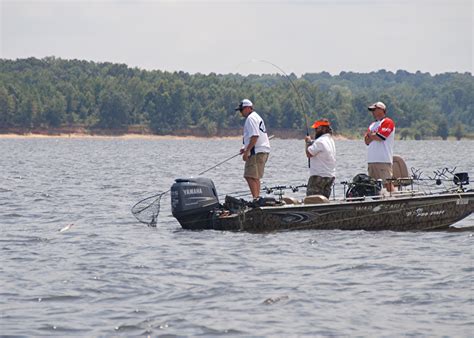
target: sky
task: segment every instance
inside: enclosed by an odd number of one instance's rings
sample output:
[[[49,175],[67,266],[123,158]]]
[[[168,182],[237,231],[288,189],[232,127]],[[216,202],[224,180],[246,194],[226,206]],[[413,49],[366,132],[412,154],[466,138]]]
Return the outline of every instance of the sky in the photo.
[[[10,59],[53,56],[64,59],[77,59],[98,62],[122,63],[143,69],[209,74],[239,73],[244,74],[279,73],[284,72],[297,74],[327,72],[335,75],[343,71],[365,73],[382,69],[395,72],[400,69],[412,72],[420,71],[435,74],[447,72],[473,72],[473,0],[278,0],[240,1],[230,0],[167,0],[61,0],[0,0],[0,58]]]

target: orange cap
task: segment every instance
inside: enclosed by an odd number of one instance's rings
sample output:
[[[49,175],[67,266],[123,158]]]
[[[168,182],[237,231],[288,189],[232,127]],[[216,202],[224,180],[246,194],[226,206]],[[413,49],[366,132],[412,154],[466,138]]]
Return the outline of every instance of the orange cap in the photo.
[[[317,120],[319,121],[315,121],[313,125],[312,124],[311,128],[315,129],[321,126],[325,126],[329,127],[330,125],[331,124],[327,121],[321,120]]]

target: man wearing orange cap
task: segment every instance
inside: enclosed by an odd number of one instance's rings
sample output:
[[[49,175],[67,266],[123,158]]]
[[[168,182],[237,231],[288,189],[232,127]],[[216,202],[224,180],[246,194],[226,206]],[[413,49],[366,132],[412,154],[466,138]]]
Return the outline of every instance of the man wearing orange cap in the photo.
[[[364,137],[365,144],[368,146],[368,172],[369,176],[375,179],[380,179],[383,181],[387,191],[393,191],[394,187],[392,183],[385,181],[393,177],[393,172],[392,168],[393,160],[393,152],[395,133],[395,126],[394,121],[386,116],[386,105],[382,102],[377,102],[368,107],[368,110],[372,112],[375,121],[371,123]]]
[[[310,169],[309,167],[310,176],[307,185],[306,195],[323,195],[329,198],[335,178],[336,156],[336,149],[334,141],[332,137],[332,130],[329,121],[326,119],[322,119],[315,122],[312,126],[315,131],[315,138],[313,142],[309,136],[306,136],[305,140],[306,144],[306,155],[310,160]]]

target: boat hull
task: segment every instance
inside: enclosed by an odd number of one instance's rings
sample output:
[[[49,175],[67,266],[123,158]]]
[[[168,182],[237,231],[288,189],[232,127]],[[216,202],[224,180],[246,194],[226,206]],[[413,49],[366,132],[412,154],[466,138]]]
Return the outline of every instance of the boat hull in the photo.
[[[456,193],[419,196],[395,197],[380,199],[357,201],[343,201],[319,204],[268,206],[244,209],[229,215],[210,214],[207,223],[200,229],[209,229],[235,231],[244,231],[256,233],[279,231],[306,230],[334,230],[399,231],[426,231],[447,229],[451,225],[474,213],[474,192]],[[185,224],[182,224],[183,228],[187,228]]]

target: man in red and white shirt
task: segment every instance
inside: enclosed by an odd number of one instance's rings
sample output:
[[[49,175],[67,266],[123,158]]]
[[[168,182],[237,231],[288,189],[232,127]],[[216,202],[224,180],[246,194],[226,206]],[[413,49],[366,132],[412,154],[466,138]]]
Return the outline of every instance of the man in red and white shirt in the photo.
[[[393,152],[395,133],[395,125],[392,119],[386,117],[386,105],[382,102],[377,102],[368,107],[368,110],[371,111],[374,117],[375,121],[371,123],[364,137],[365,144],[368,146],[368,175],[375,179],[382,179],[388,192],[389,191],[394,191],[394,185],[386,180],[393,177],[393,172],[392,168],[393,160]]]

